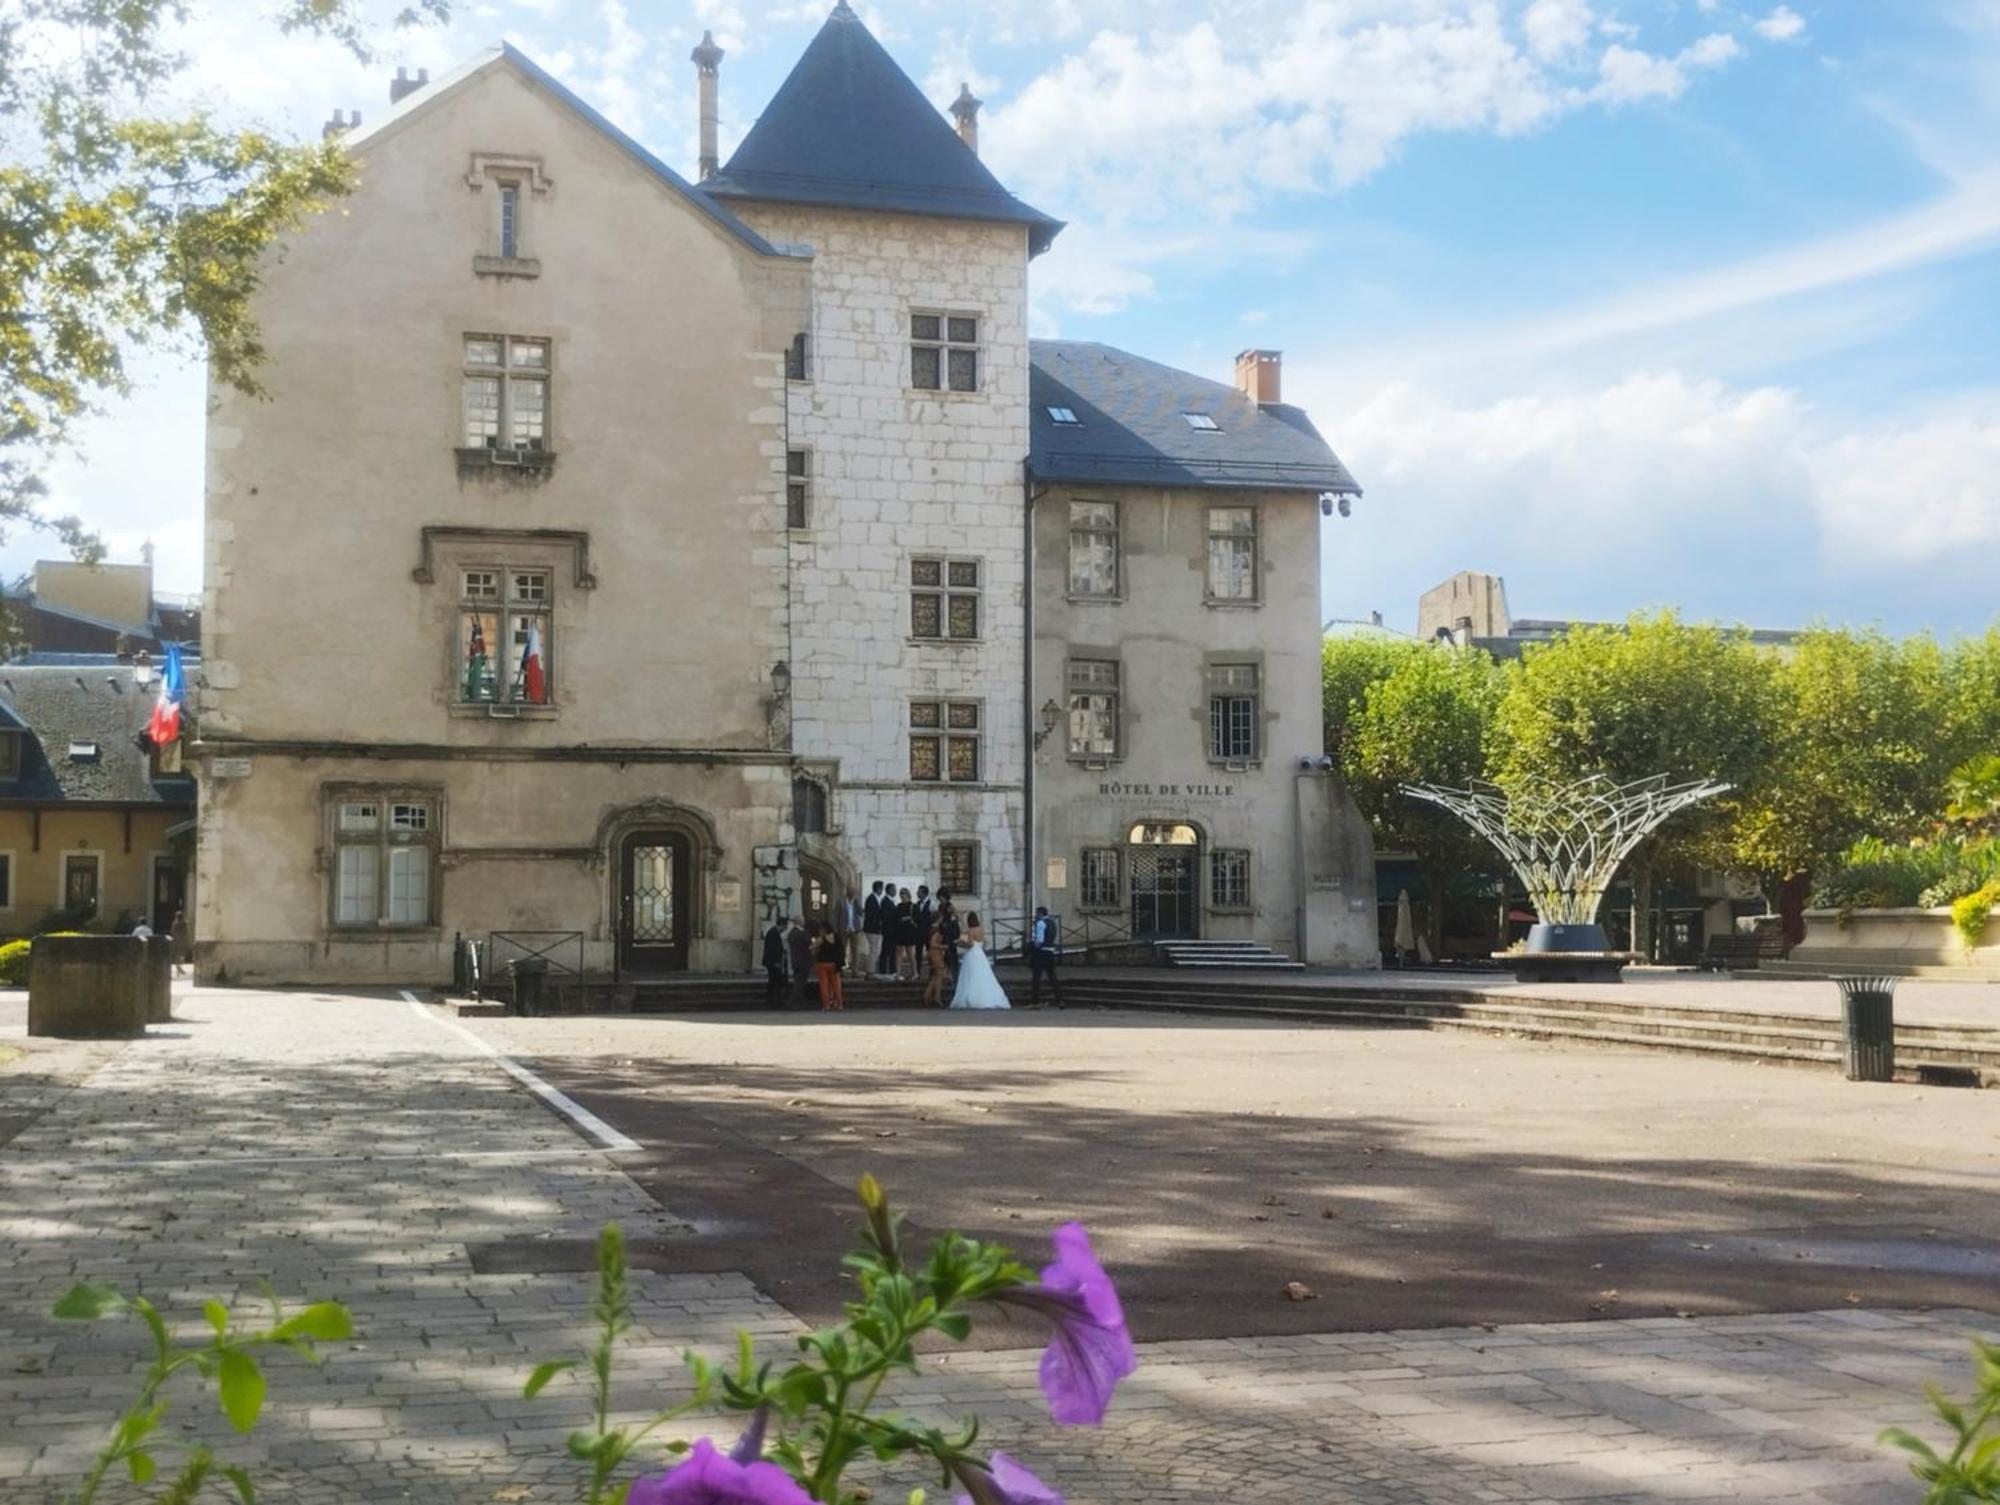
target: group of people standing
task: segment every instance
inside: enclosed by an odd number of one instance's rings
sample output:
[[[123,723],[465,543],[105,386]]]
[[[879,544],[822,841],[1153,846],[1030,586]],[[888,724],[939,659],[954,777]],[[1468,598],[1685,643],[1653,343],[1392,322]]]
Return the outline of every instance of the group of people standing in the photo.
[[[915,892],[876,880],[863,900],[850,893],[833,901],[825,918],[805,921],[795,914],[785,923],[774,923],[765,934],[762,960],[767,976],[767,1006],[783,1007],[789,987],[792,1006],[806,1006],[808,988],[816,984],[822,1011],[844,1009],[843,975],[924,984],[923,1000],[928,1006],[967,1010],[1003,1010],[1011,1007],[985,949],[985,931],[977,911],[959,912],[949,893],[920,884]],[[1034,1007],[1039,1007],[1043,980],[1052,984],[1057,1008],[1063,1006],[1055,969],[1055,927],[1045,908],[1039,909],[1028,940]]]

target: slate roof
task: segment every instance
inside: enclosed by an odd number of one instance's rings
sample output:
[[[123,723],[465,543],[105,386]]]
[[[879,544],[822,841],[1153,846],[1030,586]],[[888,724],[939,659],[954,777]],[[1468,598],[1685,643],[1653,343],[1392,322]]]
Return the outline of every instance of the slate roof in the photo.
[[[885,50],[845,1],[841,0],[722,170],[699,185],[702,192],[715,196],[1021,224],[1030,230],[1031,255],[1046,250],[1063,223],[1020,201],[999,182]]]
[[[1137,484],[1160,487],[1262,488],[1360,495],[1361,489],[1300,408],[1287,404],[1255,404],[1232,385],[1209,380],[1099,343],[1032,340],[1030,378],[1031,468],[1037,480]],[[1196,430],[1182,415],[1202,413],[1215,421],[1214,431]],[[1051,406],[1070,409],[1080,422],[1065,425],[1050,418]]]
[[[154,806],[192,808],[196,794],[193,779],[184,775],[152,778],[149,758],[133,741],[150,716],[154,697],[134,684],[130,665],[78,667],[28,667],[6,662],[0,672],[0,730],[23,729],[19,779],[0,782],[0,806],[49,805]],[[71,741],[95,742],[99,751],[95,760],[70,758]]]

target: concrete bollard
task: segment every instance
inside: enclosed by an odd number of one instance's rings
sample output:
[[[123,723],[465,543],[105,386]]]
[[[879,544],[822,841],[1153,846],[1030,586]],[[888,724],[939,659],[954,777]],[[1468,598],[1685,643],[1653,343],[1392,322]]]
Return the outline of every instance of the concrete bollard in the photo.
[[[155,934],[145,939],[148,976],[148,1008],[146,1017],[148,1023],[164,1023],[172,1020],[172,996],[171,991],[175,942],[173,936]]]
[[[147,940],[133,936],[48,936],[36,937],[30,954],[28,1032],[32,1036],[109,1037],[143,1034],[152,1005],[152,985]]]

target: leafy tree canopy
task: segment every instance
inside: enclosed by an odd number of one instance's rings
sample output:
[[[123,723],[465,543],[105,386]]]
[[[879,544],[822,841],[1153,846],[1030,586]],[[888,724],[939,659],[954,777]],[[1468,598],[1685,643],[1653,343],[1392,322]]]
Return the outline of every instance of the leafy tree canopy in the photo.
[[[351,186],[354,170],[337,143],[288,143],[261,129],[226,124],[171,102],[189,60],[172,46],[173,29],[187,17],[182,0],[6,0],[0,7],[0,520],[53,528],[85,555],[96,550],[78,519],[45,517],[42,470],[79,418],[128,390],[127,355],[144,347],[162,347],[206,355],[213,379],[255,394],[262,351],[251,309],[260,260],[278,237]],[[333,37],[363,59],[370,56],[364,0],[285,0],[274,20],[281,29]],[[445,17],[445,0],[424,0],[390,19],[403,25]]]
[[[1354,636],[1328,636],[1322,642],[1322,692],[1325,752],[1340,758],[1346,729],[1360,714],[1369,687],[1388,676],[1423,646],[1412,639]]]

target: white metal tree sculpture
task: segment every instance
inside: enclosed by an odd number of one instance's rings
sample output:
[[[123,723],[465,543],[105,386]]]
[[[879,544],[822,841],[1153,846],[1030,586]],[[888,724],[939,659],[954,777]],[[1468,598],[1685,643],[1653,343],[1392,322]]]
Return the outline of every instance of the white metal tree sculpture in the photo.
[[[1537,779],[1510,793],[1482,780],[1465,789],[1423,784],[1403,785],[1402,793],[1452,811],[1495,846],[1520,876],[1542,922],[1558,925],[1594,926],[1604,897],[1622,863],[1640,843],[1675,813],[1727,791],[1729,784],[1705,780],[1671,784],[1665,774],[1618,785],[1602,774],[1567,782]]]

